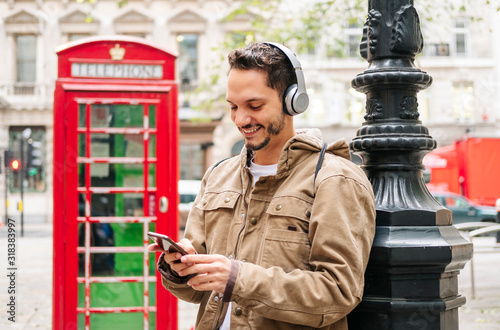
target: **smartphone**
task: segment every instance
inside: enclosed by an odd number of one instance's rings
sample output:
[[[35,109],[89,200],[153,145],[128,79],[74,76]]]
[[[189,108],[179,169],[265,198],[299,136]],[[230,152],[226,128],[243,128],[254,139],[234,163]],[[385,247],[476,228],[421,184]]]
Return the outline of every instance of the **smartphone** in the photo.
[[[156,243],[165,251],[170,253],[177,252],[181,253],[183,255],[187,255],[188,253],[183,249],[175,242],[172,239],[165,235],[154,232],[148,232],[148,236]]]

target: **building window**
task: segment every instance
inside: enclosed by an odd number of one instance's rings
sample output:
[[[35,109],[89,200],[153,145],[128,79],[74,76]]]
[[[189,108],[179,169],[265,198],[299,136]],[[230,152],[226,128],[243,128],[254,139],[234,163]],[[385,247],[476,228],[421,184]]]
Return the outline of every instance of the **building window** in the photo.
[[[204,158],[203,151],[200,144],[180,144],[180,180],[201,180],[204,174],[204,166],[203,162]]]
[[[23,136],[23,132],[29,127],[22,126],[11,126],[9,129],[9,147],[13,152],[13,159],[18,159],[21,163],[21,170],[11,174],[10,179],[10,192],[19,192],[21,183],[24,182],[24,190],[28,192],[45,192],[46,188],[46,156],[45,152],[46,140],[46,133],[44,127],[30,127],[31,134]],[[21,147],[24,152],[23,157],[21,157]]]
[[[450,47],[448,43],[433,43],[425,44],[424,42],[424,46],[423,53],[426,56],[450,56]]]
[[[178,73],[178,77],[180,78],[181,86],[191,86],[197,81],[198,77],[198,41],[199,37],[198,34],[178,34],[177,37],[177,41],[179,45],[179,55],[177,59]]]
[[[229,35],[230,43],[232,44],[231,48],[242,48],[246,46],[248,44],[254,41],[254,35],[250,32],[235,32],[230,34]]]
[[[461,56],[467,56],[469,53],[469,25],[468,27],[469,20],[466,18],[457,18],[454,20],[453,31],[453,39],[454,55]]]
[[[474,98],[473,82],[454,82],[453,85],[452,101],[453,117],[455,121],[461,122],[471,122],[473,119],[474,106],[473,102]]]
[[[68,35],[68,41],[74,41],[80,39],[85,38],[90,36],[90,34],[80,33],[71,33],[69,34]]]
[[[16,81],[21,83],[30,82],[36,82],[36,35],[16,35],[16,57],[17,77]]]
[[[362,28],[359,24],[355,23],[350,23],[346,25],[345,32],[345,40],[346,46],[345,50],[348,57],[360,57],[360,50],[359,50],[362,34]]]
[[[134,37],[141,38],[145,39],[146,38],[146,34],[144,33],[121,33],[121,35],[129,36]]]

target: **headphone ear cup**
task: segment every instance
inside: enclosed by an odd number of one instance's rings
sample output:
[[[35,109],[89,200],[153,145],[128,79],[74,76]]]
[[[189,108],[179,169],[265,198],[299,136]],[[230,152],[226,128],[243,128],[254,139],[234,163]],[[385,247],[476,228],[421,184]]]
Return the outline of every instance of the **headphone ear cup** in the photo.
[[[297,114],[294,110],[293,103],[295,95],[297,91],[297,84],[291,84],[287,89],[284,94],[283,107],[284,112],[288,115],[293,116]]]
[[[285,114],[293,116],[300,114],[306,111],[309,103],[309,99],[307,93],[299,93],[297,84],[293,84],[289,86],[285,92],[283,107]]]
[[[293,103],[292,101],[294,111],[296,114],[300,114],[306,111],[307,107],[308,109],[309,99],[308,94],[304,92],[296,92],[293,98]]]

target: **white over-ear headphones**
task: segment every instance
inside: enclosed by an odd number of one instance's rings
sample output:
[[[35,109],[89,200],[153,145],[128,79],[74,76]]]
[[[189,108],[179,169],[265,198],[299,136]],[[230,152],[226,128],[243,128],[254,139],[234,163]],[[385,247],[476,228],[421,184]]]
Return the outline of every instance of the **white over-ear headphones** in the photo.
[[[309,98],[306,91],[304,75],[300,63],[296,57],[291,50],[284,46],[280,44],[272,42],[264,42],[264,43],[272,46],[279,49],[287,56],[291,63],[295,71],[296,76],[297,80],[297,84],[293,84],[289,86],[286,90],[284,94],[283,105],[283,109],[285,113],[291,116],[303,113],[307,109],[309,102]]]

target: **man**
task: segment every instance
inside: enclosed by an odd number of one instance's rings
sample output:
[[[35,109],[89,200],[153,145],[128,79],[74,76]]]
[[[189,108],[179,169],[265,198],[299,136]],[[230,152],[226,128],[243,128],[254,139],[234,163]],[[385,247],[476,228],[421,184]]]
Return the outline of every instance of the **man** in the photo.
[[[231,53],[228,58],[230,67],[226,98],[230,106],[231,118],[243,136],[246,144],[240,155],[219,163],[209,169],[202,180],[202,188],[189,215],[184,238],[178,243],[190,254],[181,257],[180,253],[166,253],[161,256],[158,266],[165,288],[180,299],[201,304],[195,329],[347,329],[346,315],[360,302],[363,293],[364,275],[375,230],[375,213],[373,191],[363,171],[349,161],[349,150],[345,141],[341,140],[329,145],[322,160],[321,152],[323,144],[318,130],[295,132],[292,114],[306,110],[307,103],[306,94],[295,99],[293,94],[306,93],[300,64],[291,52],[282,46],[268,43],[256,43]],[[153,243],[151,250],[160,249]]]

